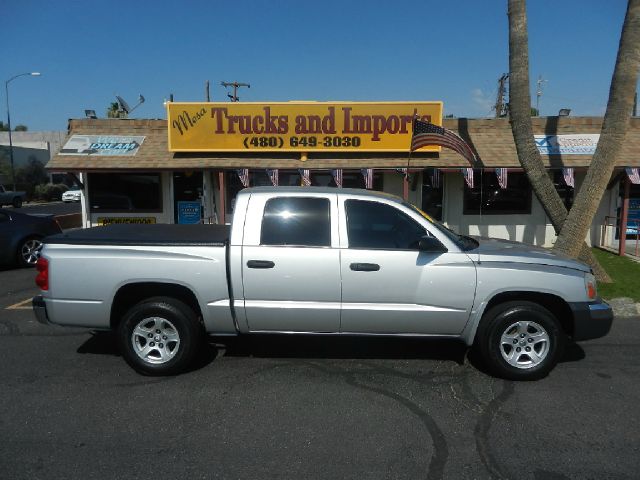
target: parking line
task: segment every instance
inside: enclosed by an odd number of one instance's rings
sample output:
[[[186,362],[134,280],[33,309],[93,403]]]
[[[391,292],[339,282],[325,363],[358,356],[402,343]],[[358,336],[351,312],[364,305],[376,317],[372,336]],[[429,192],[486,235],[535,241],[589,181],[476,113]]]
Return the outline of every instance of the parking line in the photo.
[[[32,298],[27,299],[12,305],[5,308],[7,310],[29,310],[33,307],[29,304],[31,304]]]

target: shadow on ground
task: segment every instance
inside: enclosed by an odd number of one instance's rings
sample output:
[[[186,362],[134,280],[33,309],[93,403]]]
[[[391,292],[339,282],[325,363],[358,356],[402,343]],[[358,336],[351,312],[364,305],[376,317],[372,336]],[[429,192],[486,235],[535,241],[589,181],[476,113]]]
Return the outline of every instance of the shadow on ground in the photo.
[[[264,335],[255,334],[236,337],[211,337],[196,362],[190,370],[197,370],[209,364],[218,356],[271,358],[334,359],[416,359],[448,361],[463,365],[469,351],[468,359],[473,366],[481,371],[486,372],[481,360],[461,342],[450,340],[441,340],[418,338],[369,337],[347,336],[343,337],[298,335],[280,335],[276,334]],[[112,332],[96,332],[76,350],[81,354],[113,355],[121,356],[115,336]],[[585,352],[578,344],[568,342],[562,362],[578,361],[585,358]]]

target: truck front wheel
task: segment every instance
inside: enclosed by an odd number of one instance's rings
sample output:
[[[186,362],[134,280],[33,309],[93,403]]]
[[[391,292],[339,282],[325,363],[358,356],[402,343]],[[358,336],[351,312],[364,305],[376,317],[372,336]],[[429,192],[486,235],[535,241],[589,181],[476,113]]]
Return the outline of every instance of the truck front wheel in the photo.
[[[494,375],[511,380],[535,380],[545,377],[554,367],[562,356],[566,337],[554,315],[547,309],[533,302],[521,301],[505,302],[492,308],[484,316],[479,326],[474,346],[479,352],[482,359]]]
[[[124,358],[130,366],[140,373],[147,375],[173,375],[184,371],[192,362],[203,340],[203,331],[196,315],[190,307],[176,299],[165,297],[156,297],[142,301],[131,308],[124,316],[118,327],[118,338]]]

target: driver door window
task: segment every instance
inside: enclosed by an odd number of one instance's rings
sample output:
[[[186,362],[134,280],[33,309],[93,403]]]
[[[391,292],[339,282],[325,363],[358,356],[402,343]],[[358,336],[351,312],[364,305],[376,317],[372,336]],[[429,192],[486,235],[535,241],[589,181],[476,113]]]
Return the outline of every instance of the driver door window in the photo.
[[[396,208],[382,203],[359,200],[346,200],[345,205],[347,220],[347,229],[349,248],[362,249],[417,250],[419,239],[427,233],[425,229],[408,216]]]

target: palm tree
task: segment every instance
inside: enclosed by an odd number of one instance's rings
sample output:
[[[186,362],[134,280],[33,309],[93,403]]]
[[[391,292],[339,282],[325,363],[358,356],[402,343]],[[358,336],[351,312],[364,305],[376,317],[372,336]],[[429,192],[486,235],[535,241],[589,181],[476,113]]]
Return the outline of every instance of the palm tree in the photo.
[[[509,100],[510,123],[519,160],[528,177],[534,191],[551,222],[557,234],[559,234],[567,216],[567,210],[552,181],[546,170],[539,152],[535,144],[531,118],[532,112],[529,81],[528,33],[525,0],[508,0],[509,31],[509,77],[510,81]],[[594,270],[599,281],[607,282],[611,281],[606,272],[599,264],[584,241],[586,232],[578,243],[578,251],[575,256],[588,263]]]
[[[555,245],[554,249],[574,257],[580,248],[577,239],[585,237],[613,171],[627,131],[632,110],[640,66],[640,0],[629,0],[619,45],[617,58],[610,88],[609,98],[598,144],[584,182],[566,219]]]

